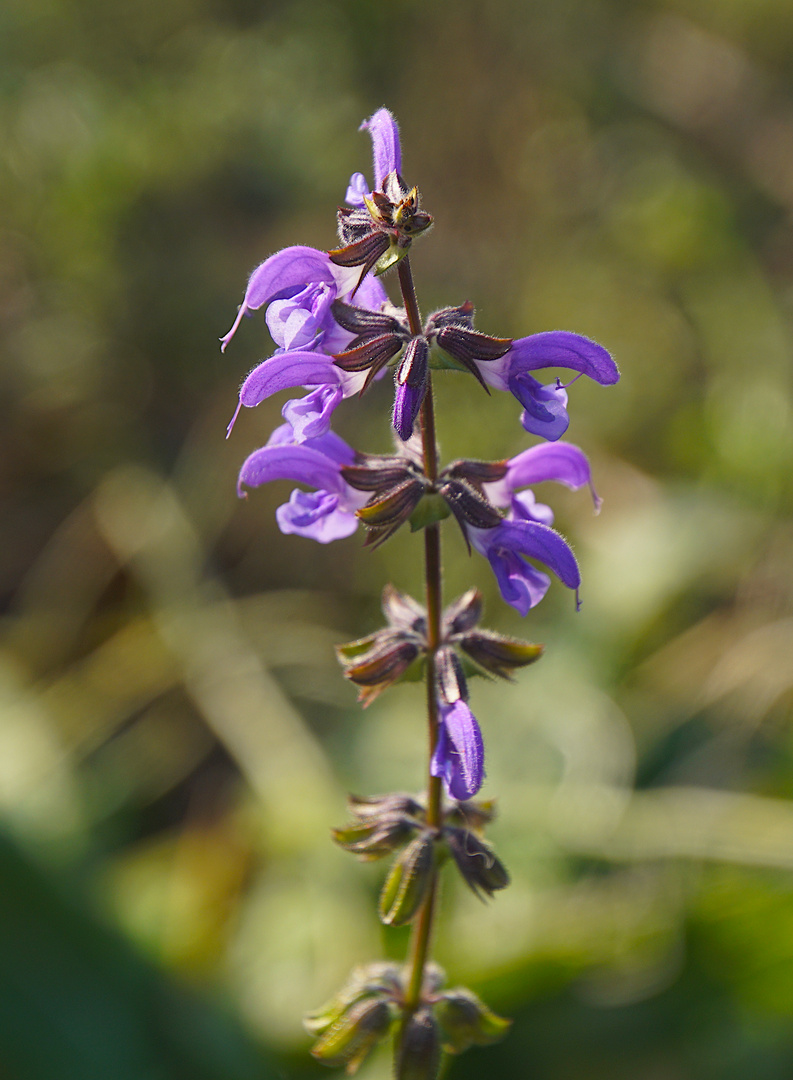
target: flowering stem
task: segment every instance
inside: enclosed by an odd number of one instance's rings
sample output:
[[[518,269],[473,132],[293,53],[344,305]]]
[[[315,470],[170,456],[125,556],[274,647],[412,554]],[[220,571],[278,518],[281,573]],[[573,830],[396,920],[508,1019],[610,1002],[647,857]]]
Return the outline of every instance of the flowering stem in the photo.
[[[435,653],[440,644],[442,601],[441,553],[439,523],[425,527],[425,579],[427,614],[427,645],[426,676],[430,763],[438,740],[438,713],[435,689]],[[419,1003],[425,965],[428,960],[437,892],[437,872],[435,872],[413,928],[410,951],[410,976],[405,995],[405,1004],[408,1012],[415,1010]],[[428,386],[420,414],[424,471],[429,481],[435,483],[438,473],[438,457],[432,384],[428,377]],[[422,325],[409,260],[406,256],[398,265],[399,280],[411,333],[421,335]],[[442,808],[442,783],[440,778],[431,775],[428,768],[427,824],[432,828],[440,828]]]

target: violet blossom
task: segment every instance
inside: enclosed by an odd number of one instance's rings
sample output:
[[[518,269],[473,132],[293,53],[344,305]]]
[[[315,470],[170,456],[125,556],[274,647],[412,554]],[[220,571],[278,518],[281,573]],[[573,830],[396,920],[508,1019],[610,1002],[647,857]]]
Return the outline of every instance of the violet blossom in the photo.
[[[576,590],[577,599],[581,579],[577,562],[571,549],[562,536],[552,528],[553,513],[548,506],[536,502],[532,490],[518,491],[529,484],[552,480],[576,490],[585,485],[590,487],[597,512],[601,502],[593,488],[589,463],[582,451],[572,444],[557,442],[537,445],[509,460],[506,476],[502,480],[483,486],[490,502],[509,509],[505,519],[491,530],[467,526],[467,533],[474,548],[489,560],[504,600],[524,616],[543,599],[550,585],[549,576],[527,562],[526,558],[534,559],[552,570],[567,587]]]
[[[359,172],[351,176],[345,197],[347,204],[354,207],[363,207],[365,203],[364,196],[374,190],[382,190],[385,179],[391,172],[401,173],[401,149],[397,123],[389,110],[382,108],[361,123],[359,130],[369,132],[372,140],[375,187],[369,187],[365,176]]]
[[[359,285],[360,269],[336,266],[326,253],[309,247],[295,246],[278,252],[266,260],[251,275],[244,299],[232,328],[221,340],[223,351],[233,337],[243,316],[263,307],[268,307],[265,318],[273,339],[279,347],[273,355],[255,367],[242,384],[237,408],[228,427],[230,433],[242,406],[254,407],[279,390],[298,387],[316,387],[306,398],[290,400],[284,408],[285,418],[293,425],[297,440],[319,436],[329,429],[330,416],[342,399],[360,391],[363,380],[334,368],[332,354],[345,348],[353,338],[334,319],[330,306],[338,299],[349,299],[355,291],[367,309],[378,311],[388,300],[381,283],[368,274]]]
[[[514,340],[510,349],[501,358],[491,361],[475,361],[483,380],[492,387],[511,392],[524,408],[520,422],[527,431],[551,441],[559,439],[570,425],[567,410],[567,386],[558,381],[544,386],[530,372],[555,367],[571,369],[578,372],[572,382],[583,374],[602,385],[611,385],[619,380],[618,368],[607,350],[595,342],[581,335],[565,331],[549,331]]]
[[[276,518],[280,531],[285,534],[295,534],[326,543],[349,536],[358,528],[359,520],[354,514],[366,501],[367,495],[353,489],[342,479],[341,468],[355,461],[355,451],[333,432],[297,443],[290,424],[284,424],[275,430],[265,446],[253,452],[241,466],[238,481],[238,495],[247,497],[243,487],[256,487],[273,480],[288,479],[318,489],[310,493],[299,489],[292,492],[289,501],[277,509]]]

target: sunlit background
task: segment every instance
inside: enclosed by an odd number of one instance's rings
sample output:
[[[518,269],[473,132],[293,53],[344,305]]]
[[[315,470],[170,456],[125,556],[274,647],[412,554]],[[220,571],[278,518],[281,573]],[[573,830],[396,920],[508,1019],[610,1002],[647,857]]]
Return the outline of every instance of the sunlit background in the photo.
[[[245,323],[224,357],[216,342],[232,323],[250,268],[285,244],[334,245],[334,213],[352,171],[370,171],[370,145],[358,122],[386,103],[401,120],[404,170],[437,222],[412,259],[423,310],[474,300],[480,329],[511,337],[559,327],[593,336],[614,352],[624,375],[618,387],[573,386],[570,437],[589,453],[605,508],[594,518],[587,494],[538,488],[579,555],[584,578],[582,614],[561,584],[525,622],[500,601],[487,565],[444,526],[447,596],[479,586],[491,626],[546,642],[547,656],[510,686],[474,683],[471,698],[488,746],[486,796],[499,798],[500,816],[491,833],[514,884],[485,907],[448,876],[437,953],[454,983],[467,982],[516,1023],[505,1043],[455,1060],[449,1076],[584,1080],[783,1080],[793,1072],[793,580],[791,349],[793,338],[793,10],[788,0],[419,0],[256,3],[250,0],[6,0],[0,10],[0,317],[2,321],[0,755],[0,1074],[4,1080],[303,1080],[328,1074],[309,1058],[300,1015],[326,998],[356,962],[404,953],[405,932],[381,930],[373,910],[383,867],[361,866],[329,842],[329,826],[345,821],[344,794],[420,787],[425,738],[418,689],[400,686],[362,714],[334,664],[333,644],[374,630],[383,582],[418,592],[417,539],[402,534],[373,554],[356,537],[326,547],[278,533],[273,518],[289,484],[235,498],[236,468],[280,420],[281,398],[244,413],[228,443],[223,436],[243,375],[271,349],[261,316]],[[503,458],[529,445],[515,401],[450,372],[437,385],[443,454]],[[362,450],[388,450],[388,381],[338,410],[339,431]],[[360,1075],[388,1077],[387,1056]]]

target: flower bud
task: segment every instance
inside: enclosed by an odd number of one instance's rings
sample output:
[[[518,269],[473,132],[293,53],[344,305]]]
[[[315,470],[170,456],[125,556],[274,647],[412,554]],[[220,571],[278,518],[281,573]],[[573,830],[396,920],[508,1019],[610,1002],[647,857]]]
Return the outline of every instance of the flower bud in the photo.
[[[480,490],[482,485],[496,482],[503,479],[507,475],[509,464],[508,460],[490,461],[463,459],[453,462],[444,468],[442,475],[454,479],[464,479]]]
[[[487,843],[474,832],[468,829],[446,826],[443,831],[444,838],[462,876],[466,883],[476,895],[483,899],[482,894],[492,896],[493,892],[506,887],[509,883],[509,876],[504,866]]]
[[[337,1022],[349,1008],[357,1002],[367,999],[380,998],[390,1000],[399,1000],[402,994],[402,974],[400,966],[392,962],[381,961],[358,966],[351,972],[347,981],[332,999],[316,1010],[306,1015],[303,1022],[305,1028],[310,1034],[321,1035]]]
[[[472,1045],[487,1045],[497,1041],[505,1035],[511,1024],[510,1020],[497,1016],[471,991],[460,986],[442,993],[436,1006],[436,1015],[443,1034],[443,1049],[450,1053],[460,1053]]]
[[[535,644],[486,630],[477,629],[456,637],[455,644],[480,667],[489,673],[510,680],[512,670],[532,663],[539,659],[545,648],[540,644]]]
[[[369,232],[359,239],[352,242],[343,247],[327,252],[332,263],[346,267],[362,266],[361,281],[391,246],[391,239],[383,232]],[[345,235],[347,221],[354,215],[355,211],[350,212],[348,208],[341,207],[338,213],[339,231]]]
[[[467,701],[468,697],[467,686],[461,663],[452,648],[448,646],[442,646],[435,653],[435,673],[436,689],[439,699],[447,704],[451,705],[460,700]]]
[[[444,822],[450,825],[463,827],[481,833],[486,825],[491,823],[495,819],[496,813],[496,805],[494,800],[466,800],[455,804],[444,814]]]
[[[372,530],[387,530],[388,536],[408,519],[423,495],[426,485],[422,479],[416,477],[406,479],[383,492],[378,494],[355,513],[365,526]]]
[[[358,336],[388,333],[404,333],[404,326],[397,318],[382,312],[378,312],[346,303],[336,298],[331,306],[331,311],[336,322],[344,329]]]
[[[413,832],[420,828],[420,823],[405,815],[395,814],[358,822],[344,828],[332,830],[333,839],[339,846],[356,855],[363,861],[372,861],[390,854],[403,845]]]
[[[316,1059],[329,1066],[344,1065],[349,1076],[354,1074],[372,1048],[387,1035],[392,1021],[392,1006],[383,998],[365,998],[354,1003],[320,1035],[311,1052]]]
[[[367,819],[385,814],[404,814],[414,818],[423,820],[425,813],[424,806],[413,797],[405,793],[396,792],[383,795],[365,797],[350,795],[348,799],[348,805],[351,812],[360,819]]]
[[[408,924],[417,913],[424,899],[435,872],[435,835],[426,829],[422,834],[414,838],[401,853],[393,864],[384,884],[379,903],[379,914],[381,921],[388,925],[398,926]]]
[[[488,394],[489,389],[477,365],[477,361],[492,361],[506,354],[512,345],[512,339],[502,339],[489,336],[460,325],[445,325],[437,330],[439,312],[430,322],[426,329],[428,335],[441,350],[474,376]]]
[[[437,1080],[441,1057],[441,1037],[438,1024],[429,1008],[421,1008],[406,1020],[398,1038],[394,1072],[395,1080]]]
[[[388,623],[396,629],[409,630],[425,638],[426,634],[427,617],[426,608],[411,597],[389,583],[383,590],[381,606]]]
[[[365,708],[383,691],[403,678],[414,663],[425,651],[426,642],[424,635],[411,630],[389,626],[365,637],[336,647],[337,658],[344,669],[344,676],[359,686],[359,700]]]
[[[443,613],[443,627],[444,637],[467,632],[474,629],[482,616],[482,595],[478,589],[472,588],[447,606]]]
[[[417,657],[420,650],[415,641],[394,639],[383,634],[380,640],[370,649],[355,661],[346,665],[345,676],[361,686],[388,685],[397,680]]]
[[[358,455],[355,464],[344,466],[340,470],[343,478],[351,487],[361,491],[383,492],[398,483],[411,477],[412,471],[409,464],[403,457],[382,455]]]
[[[375,335],[362,335],[353,341],[348,349],[334,355],[334,364],[345,372],[360,372],[368,370],[371,378],[394,357],[400,352],[404,344],[402,337],[395,333],[387,332]]]
[[[437,345],[463,364],[473,360],[486,361],[493,361],[505,355],[512,346],[513,340],[509,338],[497,338],[472,329],[449,325],[442,327],[436,334]]]
[[[480,529],[490,529],[501,523],[502,517],[498,510],[472,485],[465,480],[447,479],[438,488],[461,527],[467,539],[467,534],[464,527],[466,523]]]
[[[427,335],[436,333],[442,328],[448,326],[455,326],[473,330],[474,305],[471,301],[467,301],[462,305],[455,307],[448,307],[437,311],[432,314],[427,322],[426,331]]]

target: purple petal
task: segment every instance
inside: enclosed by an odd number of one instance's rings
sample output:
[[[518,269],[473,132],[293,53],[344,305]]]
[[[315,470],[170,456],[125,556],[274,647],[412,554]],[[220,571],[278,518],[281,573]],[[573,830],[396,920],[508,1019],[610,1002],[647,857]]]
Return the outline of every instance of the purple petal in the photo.
[[[295,490],[290,497],[289,502],[276,509],[276,519],[281,532],[288,535],[294,534],[306,537],[321,543],[327,543],[350,536],[357,529],[359,522],[353,513],[339,508],[339,496],[322,490],[312,493]]]
[[[506,356],[510,376],[529,371],[551,367],[562,367],[579,371],[602,385],[615,384],[619,379],[619,371],[607,350],[595,342],[581,335],[563,331],[551,331],[516,339]]]
[[[340,495],[344,493],[346,485],[339,473],[339,466],[318,449],[305,444],[295,445],[267,445],[253,452],[242,465],[238,479],[238,494],[243,497],[242,485],[256,487],[273,480],[287,479]]]
[[[339,466],[353,464],[357,453],[338,435],[330,430],[322,435],[306,441],[303,445],[319,451]],[[366,501],[368,497],[366,493],[357,493],[356,500],[359,496],[362,503]]]
[[[372,138],[375,182],[375,190],[382,190],[384,178],[392,171],[401,172],[401,153],[398,129],[393,115],[383,107],[368,120],[363,121],[359,130],[368,130]]]
[[[521,415],[521,425],[529,432],[540,436],[550,441],[555,441],[563,435],[569,426],[569,417],[566,409],[567,395],[565,388],[559,385],[552,384],[544,386],[526,371],[509,377],[509,389],[524,407],[524,411]]]
[[[255,310],[272,301],[295,293],[308,285],[323,282],[332,285],[336,283],[328,253],[305,246],[292,246],[274,254],[252,272],[246,291],[245,303],[250,310]]]
[[[572,550],[561,535],[549,527],[536,522],[520,521],[504,521],[493,530],[488,531],[499,533],[496,541],[499,547],[536,559],[552,570],[568,588],[577,589],[580,585],[580,571]]]
[[[520,520],[535,521],[548,526],[553,525],[554,517],[553,512],[549,506],[537,502],[533,492],[529,489],[513,496],[510,505],[509,520]]]
[[[330,313],[330,307],[336,297],[336,286],[323,282],[310,284],[292,297],[273,301],[268,308],[265,318],[272,337],[282,349],[296,349],[311,344],[330,325],[335,323]]]
[[[306,246],[293,246],[277,252],[256,268],[251,275],[247,286],[243,303],[230,330],[221,340],[221,348],[223,352],[233,336],[243,316],[274,300],[290,296],[312,283],[324,282],[335,286],[336,278],[331,268],[331,263],[328,254]]]
[[[424,383],[417,387],[412,387],[406,384],[397,385],[396,389],[393,412],[393,426],[402,441],[406,443],[412,435],[415,421],[426,393],[427,385]]]
[[[525,617],[529,610],[541,602],[550,587],[550,578],[513,552],[492,549],[486,553],[496,578],[503,600]]]
[[[597,511],[602,503],[593,488],[590,464],[586,456],[577,446],[564,442],[548,442],[528,449],[510,460],[507,476],[503,482],[512,490],[549,480],[558,482],[573,490],[577,490],[586,484],[590,487]]]
[[[294,432],[291,425],[287,422],[276,427],[269,437],[266,444],[267,447],[278,446],[291,446],[296,445],[297,441],[294,436]]]
[[[473,797],[481,788],[484,777],[484,749],[480,730],[476,719],[466,703],[460,700],[451,705],[439,704],[439,726],[438,739],[431,763],[431,775],[443,778],[451,797],[458,800],[464,800]]]
[[[352,175],[345,195],[345,201],[349,206],[356,207],[360,207],[364,206],[363,194],[368,194],[370,190],[365,176],[362,173],[358,172]]]
[[[340,385],[342,381],[339,369],[335,367],[330,357],[318,352],[294,350],[278,353],[261,363],[247,376],[240,389],[240,402],[247,407],[254,407],[273,394],[281,390],[302,386]]]
[[[565,585],[577,591],[580,584],[580,572],[574,555],[564,539],[554,530],[538,521],[523,520],[506,520],[492,529],[478,529],[468,526],[468,533],[474,547],[489,560],[497,580],[503,599],[523,615],[542,600],[551,582],[546,575],[524,561],[523,556],[536,559],[551,569]]]
[[[341,386],[319,386],[305,397],[288,400],[282,410],[283,418],[292,426],[295,442],[303,442],[308,439],[314,439],[328,432],[333,412],[344,396]]]

